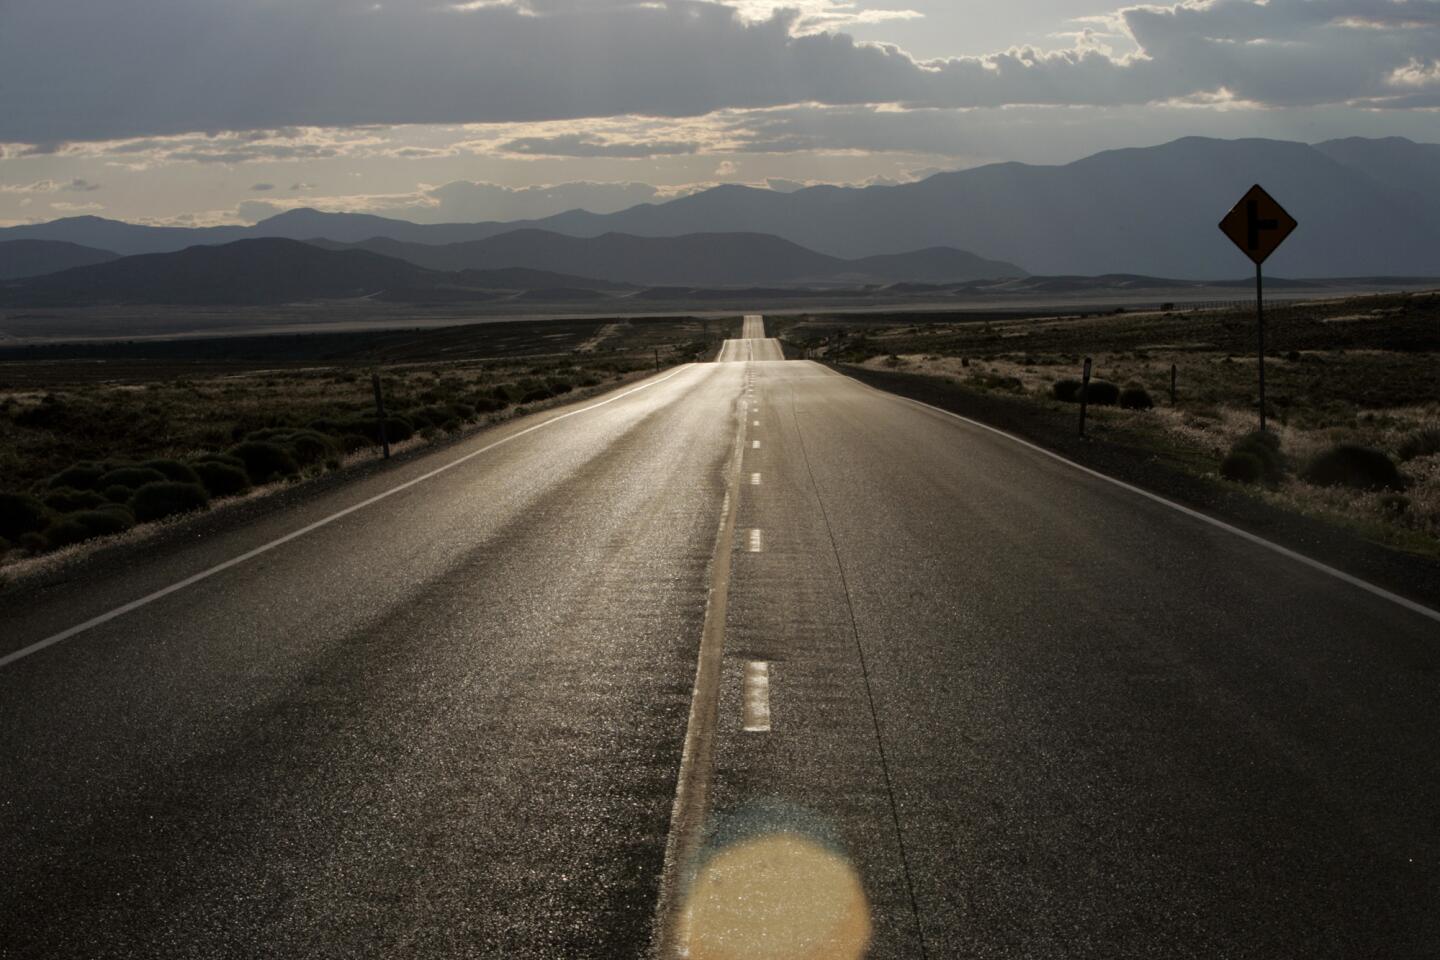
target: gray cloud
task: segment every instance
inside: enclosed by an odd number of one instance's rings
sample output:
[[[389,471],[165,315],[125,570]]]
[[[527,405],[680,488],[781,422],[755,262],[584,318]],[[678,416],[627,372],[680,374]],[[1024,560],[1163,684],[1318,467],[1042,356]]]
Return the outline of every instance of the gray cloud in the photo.
[[[921,63],[894,46],[858,43],[840,32],[798,35],[799,11],[781,11],[765,21],[747,21],[726,5],[694,0],[533,0],[471,4],[472,10],[430,0],[197,3],[193,0],[6,0],[0,39],[0,141],[43,144],[212,130],[250,130],[302,125],[532,121],[618,115],[697,116],[725,107],[883,103],[950,108],[1018,104],[1123,105],[1216,96],[1276,105],[1362,102],[1395,108],[1434,105],[1437,89],[1397,83],[1397,72],[1418,63],[1417,76],[1430,76],[1440,55],[1440,3],[1433,0],[1225,0],[1119,10],[1111,21],[1136,42],[1141,54],[1122,58],[1095,47],[1045,52],[1026,49]],[[230,143],[188,159],[231,163],[254,159],[310,159],[334,156],[333,147]]]
[[[36,181],[26,184],[0,184],[0,193],[36,194],[64,192],[75,192],[79,193],[92,192],[100,189],[100,185],[82,178],[77,178],[67,181],[58,181],[51,179],[47,179]]]
[[[267,192],[275,189],[275,185],[267,182],[263,182],[261,183],[257,183],[251,186],[250,190],[256,192]]]
[[[677,141],[616,141],[585,134],[565,134],[553,136],[538,136],[518,138],[499,144],[498,151],[531,156],[586,158],[642,158],[691,154],[698,152],[701,145],[695,142]]]

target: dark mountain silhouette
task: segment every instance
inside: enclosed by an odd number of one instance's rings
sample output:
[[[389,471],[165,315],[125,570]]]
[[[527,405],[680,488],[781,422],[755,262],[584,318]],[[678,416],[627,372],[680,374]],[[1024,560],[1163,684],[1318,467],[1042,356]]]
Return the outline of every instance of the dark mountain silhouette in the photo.
[[[729,185],[660,204],[646,204],[604,216],[576,210],[533,222],[420,225],[381,217],[293,210],[253,225],[189,229],[132,225],[87,216],[0,230],[0,239],[60,239],[128,254],[269,235],[357,243],[377,237],[435,246],[478,241],[529,228],[581,238],[617,233],[638,237],[677,237],[698,233],[770,234],[819,253],[851,259],[938,247],[972,250],[1046,274],[1138,273],[1189,278],[1242,276],[1249,264],[1216,229],[1217,221],[1252,183],[1262,183],[1300,222],[1300,228],[1273,257],[1266,269],[1293,276],[1424,275],[1440,274],[1440,199],[1436,195],[1440,145],[1414,143],[1403,138],[1334,140],[1312,145],[1282,141],[1187,138],[1159,146],[1108,151],[1060,167],[1002,163],[934,176],[912,184],[861,188],[813,187],[789,193]]]
[[[97,249],[61,241],[35,240],[9,240],[0,242],[0,281],[46,274],[75,267],[101,263],[116,259],[119,255],[107,250]]]
[[[1336,162],[1363,173],[1378,183],[1407,193],[1420,203],[1432,205],[1435,210],[1440,211],[1440,196],[1434,187],[1440,183],[1440,144],[1415,143],[1407,139],[1396,137],[1377,139],[1353,137],[1323,142],[1315,145],[1315,149]]]
[[[33,305],[66,305],[120,303],[261,305],[301,300],[365,297],[404,302],[452,302],[492,300],[528,291],[530,299],[542,299],[552,290],[556,299],[577,299],[576,291],[587,291],[590,299],[604,299],[606,292],[633,289],[622,285],[551,272],[516,268],[446,272],[425,269],[411,263],[359,249],[328,249],[289,239],[263,238],[213,246],[201,245],[173,253],[137,255],[0,284],[0,304]]]
[[[1440,214],[1433,201],[1416,203],[1417,195],[1435,193],[1424,164],[1403,159],[1416,153],[1409,142],[1368,141],[1367,152],[1331,145],[1333,152],[1384,170],[1373,175],[1304,144],[1264,140],[1229,141],[1189,138],[1158,147],[1110,151],[1067,165],[1053,167],[1006,163],[937,175],[913,184],[855,189],[817,187],[786,194],[737,186],[724,187],[658,205],[642,206],[605,216],[569,212],[543,222],[546,228],[578,235],[614,229],[640,235],[671,235],[695,229],[763,231],[839,257],[943,245],[983,251],[988,256],[1024,263],[1032,272],[1052,274],[1140,273],[1193,278],[1242,275],[1249,264],[1215,228],[1220,218],[1252,183],[1262,182],[1300,222],[1300,228],[1271,260],[1271,269],[1293,275],[1434,274],[1440,271]]]
[[[462,283],[484,289],[538,291],[545,290],[576,289],[590,291],[624,291],[633,289],[635,285],[557,273],[550,271],[517,267],[496,269],[462,269],[457,272]]]
[[[1026,275],[1014,264],[990,261],[960,250],[940,248],[846,261],[812,251],[780,238],[758,234],[694,234],[667,238],[641,237],[612,233],[592,238],[577,238],[547,231],[524,229],[465,243],[441,245],[410,244],[378,237],[353,246],[317,241],[332,248],[363,249],[438,270],[525,268],[592,277],[639,285],[720,286],[770,284],[950,281]]]
[[[206,304],[266,304],[316,298],[338,298],[374,295],[391,288],[429,287],[439,278],[411,264],[358,250],[332,251],[285,239],[258,239],[216,246],[196,246],[175,253],[138,255],[0,285],[0,303],[46,304],[107,303]]]

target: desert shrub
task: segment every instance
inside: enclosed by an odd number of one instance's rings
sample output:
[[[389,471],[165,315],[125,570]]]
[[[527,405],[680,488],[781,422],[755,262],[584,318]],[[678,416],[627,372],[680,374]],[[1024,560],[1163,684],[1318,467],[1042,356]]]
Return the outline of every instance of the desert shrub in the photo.
[[[127,528],[134,525],[135,521],[134,515],[128,504],[116,503],[107,503],[96,509],[100,512],[112,513],[120,517],[125,521]]]
[[[1247,484],[1256,483],[1262,480],[1265,474],[1264,464],[1253,452],[1242,450],[1230,452],[1222,461],[1220,468],[1221,476],[1228,480]]]
[[[1383,452],[1351,444],[1340,444],[1316,456],[1306,467],[1300,476],[1307,482],[1319,486],[1341,486],[1364,490],[1400,490],[1404,488],[1404,482],[1393,462]]]
[[[45,527],[49,519],[49,513],[45,505],[39,500],[27,494],[13,493],[0,493],[0,537],[13,541],[17,540],[27,533],[37,532]]]
[[[32,555],[37,555],[47,550],[49,546],[45,537],[37,531],[30,531],[20,535],[17,545]]]
[[[492,395],[476,395],[471,398],[472,407],[478,412],[493,412],[504,408],[505,404],[504,401]]]
[[[1286,464],[1280,448],[1280,441],[1277,434],[1267,431],[1254,431],[1238,439],[1232,446],[1230,455],[1246,454],[1254,458],[1260,464],[1260,476],[1256,478],[1273,485],[1281,481],[1286,473]]]
[[[287,435],[281,440],[300,466],[309,466],[334,456],[338,449],[334,440],[322,433],[312,430],[297,430]]]
[[[388,417],[385,422],[386,435],[390,443],[398,443],[412,438],[415,433],[415,428],[409,420],[401,417]]]
[[[407,411],[407,417],[416,429],[422,430],[434,426],[436,421],[433,413],[425,408],[420,408],[413,410]]]
[[[293,431],[289,428],[279,427],[270,427],[251,431],[244,436],[245,441],[268,442],[282,441]]]
[[[130,487],[116,484],[106,487],[103,492],[106,499],[112,503],[119,504],[127,504],[134,491]]]
[[[199,482],[212,497],[223,497],[237,495],[248,491],[251,486],[248,475],[244,467],[214,460],[203,460],[195,463],[193,467]]]
[[[343,453],[348,454],[354,453],[373,445],[373,441],[369,438],[357,433],[345,433],[339,439],[340,448]]]
[[[1149,393],[1143,387],[1133,386],[1126,388],[1120,392],[1118,400],[1120,408],[1134,410],[1148,410],[1154,408],[1154,403]]]
[[[192,466],[199,463],[206,462],[220,463],[243,469],[244,467],[244,461],[239,458],[227,453],[206,453],[190,459]]]
[[[1056,380],[1052,386],[1052,394],[1054,398],[1063,402],[1078,402],[1078,394],[1082,386],[1081,381],[1068,378]]]
[[[140,467],[156,470],[169,480],[186,483],[199,483],[199,479],[194,470],[187,464],[175,459],[157,459],[143,462]]]
[[[121,533],[133,526],[134,521],[128,514],[110,510],[91,510],[79,512],[63,517],[45,531],[45,537],[49,546],[53,549],[99,537]]]
[[[1406,437],[1400,444],[1397,451],[1399,457],[1402,462],[1421,457],[1429,456],[1440,453],[1440,427],[1431,427],[1414,432]]]
[[[74,464],[49,479],[46,485],[52,488],[68,488],[76,490],[93,490],[97,488],[100,479],[109,470],[105,464],[87,461]]]
[[[230,449],[227,453],[243,462],[246,473],[253,484],[264,484],[278,477],[293,475],[298,472],[298,465],[287,450],[273,442],[248,440]]]
[[[43,494],[43,501],[46,507],[59,514],[66,514],[81,510],[97,508],[107,502],[103,495],[93,490],[77,490],[69,488],[60,488],[51,490]]]
[[[106,489],[115,486],[122,486],[133,491],[148,483],[166,480],[166,476],[158,470],[144,466],[122,466],[107,472],[100,479],[97,486]]]
[[[1078,389],[1076,393],[1076,401],[1083,399],[1090,405],[1104,406],[1117,404],[1120,394],[1120,389],[1116,384],[1103,380],[1091,380],[1089,384]]]
[[[476,416],[476,408],[468,404],[458,402],[449,405],[449,409],[454,417],[462,421],[467,422],[474,420]]]
[[[517,386],[520,392],[519,402],[526,404],[539,402],[547,399],[553,394],[545,382],[533,379],[524,379]]]
[[[1411,508],[1411,502],[1409,498],[1402,494],[1392,492],[1383,494],[1378,499],[1378,506],[1381,512],[1389,516],[1398,517],[1406,513]]]
[[[322,418],[310,422],[307,426],[306,429],[329,435],[337,435],[345,432],[346,426],[344,422],[329,418]]]
[[[174,515],[208,508],[209,501],[204,488],[198,484],[190,484],[164,480],[143,485],[135,494],[130,503],[131,508],[137,520],[141,522],[155,521]]]

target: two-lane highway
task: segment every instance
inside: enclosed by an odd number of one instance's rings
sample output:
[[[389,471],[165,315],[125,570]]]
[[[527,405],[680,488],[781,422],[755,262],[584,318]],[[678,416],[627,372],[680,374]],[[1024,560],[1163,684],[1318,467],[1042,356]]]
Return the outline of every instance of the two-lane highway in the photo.
[[[742,322],[741,338],[724,340],[718,360],[722,362],[753,361],[777,361],[785,359],[778,340],[766,337],[763,316],[759,315],[744,315]]]
[[[993,432],[783,355],[755,316],[715,363],[686,366],[601,400],[517,421],[203,542],[5,609],[0,656],[33,649],[0,669],[0,957],[364,956],[639,957],[657,948],[680,956],[770,956],[778,937],[828,936],[804,956],[838,956],[869,938],[868,957],[1432,957],[1440,947],[1440,840],[1432,822],[1440,799],[1440,621]],[[154,598],[45,647],[69,628]]]

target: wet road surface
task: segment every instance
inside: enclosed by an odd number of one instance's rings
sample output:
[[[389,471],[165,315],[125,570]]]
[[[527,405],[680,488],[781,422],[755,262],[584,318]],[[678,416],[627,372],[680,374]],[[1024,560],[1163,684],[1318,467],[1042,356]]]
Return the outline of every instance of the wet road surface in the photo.
[[[858,890],[863,918],[871,957],[1431,957],[1440,949],[1440,750],[1440,623],[986,430],[783,355],[756,316],[716,363],[685,366],[603,399],[516,421],[206,540],[50,590],[0,611],[0,659],[144,597],[148,602],[0,666],[0,957],[640,957],[709,931],[688,893],[756,850],[773,867],[801,836],[818,852],[782,889],[816,915]]]

